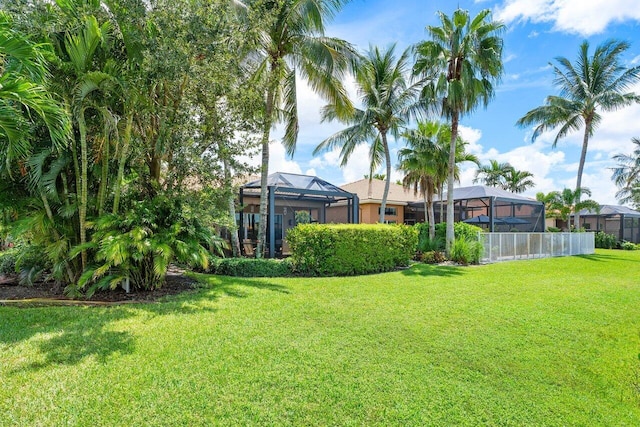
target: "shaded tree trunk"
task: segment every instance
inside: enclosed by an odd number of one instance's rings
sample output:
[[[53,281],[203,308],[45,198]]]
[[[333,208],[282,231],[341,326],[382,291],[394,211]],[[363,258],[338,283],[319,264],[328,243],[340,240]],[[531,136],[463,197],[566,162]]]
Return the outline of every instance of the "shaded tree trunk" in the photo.
[[[588,148],[589,136],[591,132],[592,120],[592,115],[589,115],[585,121],[585,130],[583,138],[583,142],[579,164],[577,176],[576,187],[576,197],[575,204],[578,205],[581,199],[581,190],[582,186],[581,182]],[[577,208],[574,215],[574,225],[576,229],[580,229],[580,213]],[[570,216],[569,219],[569,230],[571,230],[570,223]]]
[[[456,146],[458,128],[459,116],[458,112],[453,112],[452,116],[451,135],[448,169],[447,192],[447,209],[446,232],[446,250],[447,256],[451,256],[451,250],[455,241],[454,230],[454,209],[453,194],[455,175],[455,168]]]
[[[386,204],[390,186],[391,174],[391,162],[389,149],[387,139],[386,131],[382,131],[380,132],[385,154],[386,170],[386,174],[385,185],[380,209],[379,220],[380,223],[384,223],[385,219],[385,214]]]

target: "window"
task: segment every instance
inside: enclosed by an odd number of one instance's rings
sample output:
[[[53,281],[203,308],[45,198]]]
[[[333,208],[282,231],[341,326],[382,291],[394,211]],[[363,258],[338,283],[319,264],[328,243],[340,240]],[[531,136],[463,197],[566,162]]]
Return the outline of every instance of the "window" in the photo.
[[[385,215],[396,216],[397,214],[397,208],[393,207],[386,207],[385,210]],[[379,207],[378,210],[378,215],[379,215],[381,211],[381,207]]]

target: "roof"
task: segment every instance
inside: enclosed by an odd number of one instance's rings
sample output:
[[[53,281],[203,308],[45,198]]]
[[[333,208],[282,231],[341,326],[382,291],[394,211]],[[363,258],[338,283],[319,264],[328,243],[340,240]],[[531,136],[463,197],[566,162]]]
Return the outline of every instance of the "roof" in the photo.
[[[640,212],[637,211],[625,206],[617,205],[601,205],[599,214],[597,212],[593,212],[587,209],[580,210],[580,216],[591,215],[599,215],[604,216],[613,215],[623,215],[626,217],[640,217]]]
[[[268,175],[267,182],[267,187],[274,187],[276,192],[282,192],[313,195],[325,195],[335,197],[351,197],[352,194],[320,178],[314,176],[277,172]],[[259,189],[261,185],[260,179],[249,182],[241,187],[245,189]]]
[[[368,177],[360,180],[342,185],[341,188],[349,192],[357,194],[360,200],[360,204],[374,202],[381,203],[384,191],[385,184],[385,180],[375,179],[371,179],[371,187]],[[389,193],[387,197],[387,204],[393,204],[404,205],[411,202],[422,201],[420,195],[415,195],[413,190],[406,190],[400,185],[390,181]]]
[[[520,202],[526,202],[532,204],[543,204],[543,203],[531,198],[507,191],[499,188],[480,185],[454,188],[453,197],[454,200],[476,199],[489,198],[495,198],[496,200],[500,200]],[[441,200],[436,196],[435,201]],[[443,198],[446,199],[446,192]]]

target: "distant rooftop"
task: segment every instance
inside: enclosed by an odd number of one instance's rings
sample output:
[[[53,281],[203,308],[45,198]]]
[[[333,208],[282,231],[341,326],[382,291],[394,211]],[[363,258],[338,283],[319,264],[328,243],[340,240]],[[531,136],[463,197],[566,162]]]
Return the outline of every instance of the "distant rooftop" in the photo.
[[[453,200],[479,199],[484,198],[493,198],[501,200],[514,201],[525,201],[529,203],[533,202],[543,204],[534,199],[494,187],[479,185],[474,186],[462,187],[454,188],[453,195]],[[443,199],[446,199],[447,196],[445,192]],[[441,200],[436,196],[435,201]]]
[[[590,215],[600,215],[604,216],[609,215],[623,215],[626,217],[640,217],[640,212],[637,211],[625,206],[617,205],[601,205],[599,214],[596,212],[585,209],[581,210],[580,213],[581,216]]]
[[[384,191],[385,181],[378,179],[372,179],[370,184],[368,177],[360,180],[342,185],[342,189],[358,195],[361,204],[369,201],[380,202]],[[420,201],[421,197],[415,194],[413,190],[407,190],[394,182],[390,182],[389,193],[387,199],[387,203],[392,204],[403,204]]]

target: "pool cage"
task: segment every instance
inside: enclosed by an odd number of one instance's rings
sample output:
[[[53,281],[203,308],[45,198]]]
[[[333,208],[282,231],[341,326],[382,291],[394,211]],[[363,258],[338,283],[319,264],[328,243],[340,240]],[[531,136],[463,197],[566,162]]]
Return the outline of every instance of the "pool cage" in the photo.
[[[340,217],[331,216],[331,222],[348,223],[358,223],[359,203],[357,195],[348,192],[326,181],[314,176],[278,172],[269,175],[267,183],[268,203],[267,230],[267,240],[264,247],[266,251],[265,256],[272,258],[278,255],[285,255],[289,252],[286,241],[286,235],[288,230],[296,225],[302,217],[308,222],[328,223],[328,208],[336,205],[345,206]],[[257,247],[257,240],[260,217],[259,213],[260,203],[260,180],[256,180],[241,186],[239,194],[239,202],[241,206],[241,211],[238,216],[238,230],[240,241]]]
[[[479,226],[488,232],[543,232],[545,228],[545,208],[542,202],[496,188],[484,186],[469,186],[454,189],[453,197],[454,201],[454,221],[468,223]],[[440,217],[442,211],[442,217],[446,219],[446,193],[441,201],[437,197],[434,206],[436,222]]]
[[[627,241],[635,243],[640,243],[640,212],[624,206],[610,205],[601,205],[599,212],[593,212],[589,210],[584,210],[580,212],[580,227],[590,231],[600,231],[614,235],[621,241]]]

